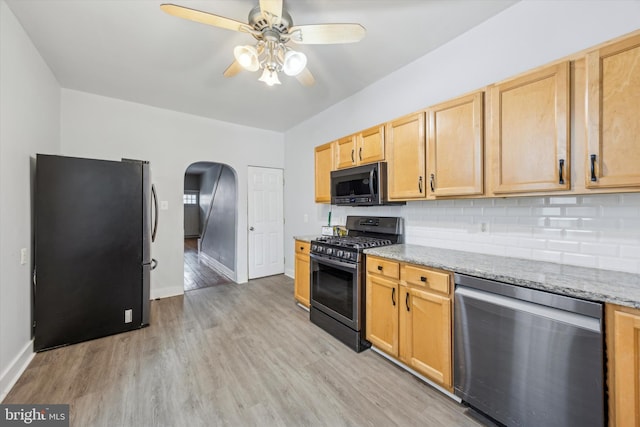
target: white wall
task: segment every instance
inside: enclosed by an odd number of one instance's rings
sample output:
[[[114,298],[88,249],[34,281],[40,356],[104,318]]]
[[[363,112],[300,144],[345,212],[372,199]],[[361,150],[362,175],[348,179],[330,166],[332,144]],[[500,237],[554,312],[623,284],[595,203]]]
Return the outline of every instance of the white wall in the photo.
[[[0,402],[32,355],[31,330],[31,262],[33,250],[32,245],[32,183],[35,154],[40,152],[55,153],[59,152],[59,114],[60,88],[55,78],[4,1],[0,1],[0,257]],[[20,249],[25,247],[27,258],[25,264],[20,263]]]
[[[236,274],[238,282],[245,282],[247,278],[247,170],[249,165],[283,168],[283,135],[279,133],[241,126],[148,106],[71,90],[62,89],[61,145],[63,155],[118,160],[123,157],[147,160],[151,163],[152,179],[155,184],[160,201],[168,201],[168,210],[159,211],[159,227],[157,239],[152,248],[152,256],[160,261],[158,268],[152,272],[151,295],[153,299],[183,293],[183,213],[182,198],[185,169],[191,164],[200,161],[223,163],[234,169],[237,175],[238,198]]]
[[[326,221],[330,207],[313,203],[314,178],[313,147],[321,144],[482,87],[640,28],[640,1],[529,1],[520,2],[459,37],[285,133],[285,234],[286,272],[291,275],[293,271],[293,236],[315,234]],[[347,214],[397,215],[405,217],[407,242],[540,259],[640,273],[640,248],[640,195],[609,196],[549,197],[500,200],[410,202],[404,207],[366,208],[334,208],[332,224],[342,223]],[[478,232],[481,223],[489,224],[486,232]],[[403,48],[395,45],[387,48]]]

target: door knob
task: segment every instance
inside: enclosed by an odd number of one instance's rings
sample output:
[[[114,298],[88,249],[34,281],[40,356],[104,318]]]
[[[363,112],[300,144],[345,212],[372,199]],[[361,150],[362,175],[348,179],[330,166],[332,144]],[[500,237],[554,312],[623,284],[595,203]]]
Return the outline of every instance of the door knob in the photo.
[[[254,227],[252,225],[249,229],[250,231],[254,231]]]

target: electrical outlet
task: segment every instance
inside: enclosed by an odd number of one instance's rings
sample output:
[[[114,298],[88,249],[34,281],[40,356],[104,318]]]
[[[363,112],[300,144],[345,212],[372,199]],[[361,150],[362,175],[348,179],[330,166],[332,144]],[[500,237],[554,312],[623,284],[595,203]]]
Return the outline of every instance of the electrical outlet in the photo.
[[[309,219],[309,218],[308,214],[304,214],[303,218],[303,222],[306,223],[308,223]]]
[[[131,323],[132,321],[132,309],[126,309],[124,312],[124,322],[127,323]]]
[[[22,265],[26,264],[27,258],[27,249],[25,248],[21,248],[20,251],[20,264]]]
[[[483,222],[480,227],[481,232],[487,232],[487,223]]]

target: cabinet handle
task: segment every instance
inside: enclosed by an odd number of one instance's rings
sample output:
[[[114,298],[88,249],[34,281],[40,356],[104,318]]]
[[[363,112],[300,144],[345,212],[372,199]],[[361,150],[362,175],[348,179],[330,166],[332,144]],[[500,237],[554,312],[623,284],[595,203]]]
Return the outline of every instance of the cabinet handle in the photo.
[[[383,270],[383,266],[379,265],[378,264],[377,268],[380,272],[381,271]]]
[[[421,193],[423,192],[422,185],[422,181],[423,179],[421,175],[419,178],[418,186],[420,194]]]
[[[362,161],[362,147],[360,147],[359,150],[359,160]]]
[[[593,154],[591,155],[590,156],[590,175],[591,175],[590,179],[592,182],[596,182],[597,180],[597,178],[595,172],[595,168],[596,156],[597,155]]]
[[[425,276],[421,276],[420,278],[421,282],[427,282],[427,278]]]
[[[560,159],[559,162],[559,184],[565,184],[564,177],[563,178],[564,172],[564,167],[565,161],[564,159]]]
[[[396,305],[395,296],[395,290],[397,289],[393,288],[392,291],[392,302],[394,307]]]
[[[407,292],[406,295],[405,302],[406,308],[408,312],[410,311],[409,300],[409,292]]]
[[[301,252],[304,248],[302,245],[300,248]]]
[[[355,163],[355,156],[354,158],[355,151],[353,148],[351,152],[352,163]]]
[[[432,194],[435,190],[435,181],[434,183],[435,178],[434,174],[431,174],[430,177],[430,187]]]

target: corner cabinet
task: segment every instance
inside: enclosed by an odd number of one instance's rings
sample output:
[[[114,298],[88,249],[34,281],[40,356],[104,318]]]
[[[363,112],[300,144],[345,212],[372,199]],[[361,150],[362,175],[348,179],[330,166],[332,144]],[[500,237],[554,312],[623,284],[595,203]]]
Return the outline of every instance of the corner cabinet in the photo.
[[[425,123],[425,112],[418,112],[390,122],[386,126],[388,171],[387,175],[388,197],[391,200],[425,199],[427,193],[426,188]]]
[[[336,169],[339,169],[381,161],[385,160],[385,137],[384,126],[375,126],[357,134],[342,138],[335,142],[336,146]]]
[[[568,60],[492,86],[490,91],[489,142],[491,165],[493,172],[492,190],[494,194],[566,190],[570,189],[570,67]]]
[[[608,376],[609,402],[609,425],[619,427],[640,426],[640,310],[608,304],[605,307],[606,320],[607,354],[608,364],[607,368]]]
[[[449,272],[388,260],[382,258],[367,256],[366,322],[367,338],[375,347],[395,358],[410,368],[451,392],[453,388],[452,365],[452,276]]]
[[[640,34],[603,47],[587,54],[586,61],[587,83],[587,131],[586,188],[613,188],[640,187]]]
[[[294,284],[294,297],[296,301],[308,308],[310,305],[310,263],[309,252],[310,244],[311,243],[299,240],[295,240],[295,261]]]
[[[331,203],[330,173],[334,168],[334,161],[335,157],[334,150],[334,143],[332,142],[315,147],[314,159],[315,163],[315,202],[320,203]]]
[[[484,190],[484,92],[480,91],[427,109],[428,126],[427,147],[428,193],[430,197],[482,195]]]

